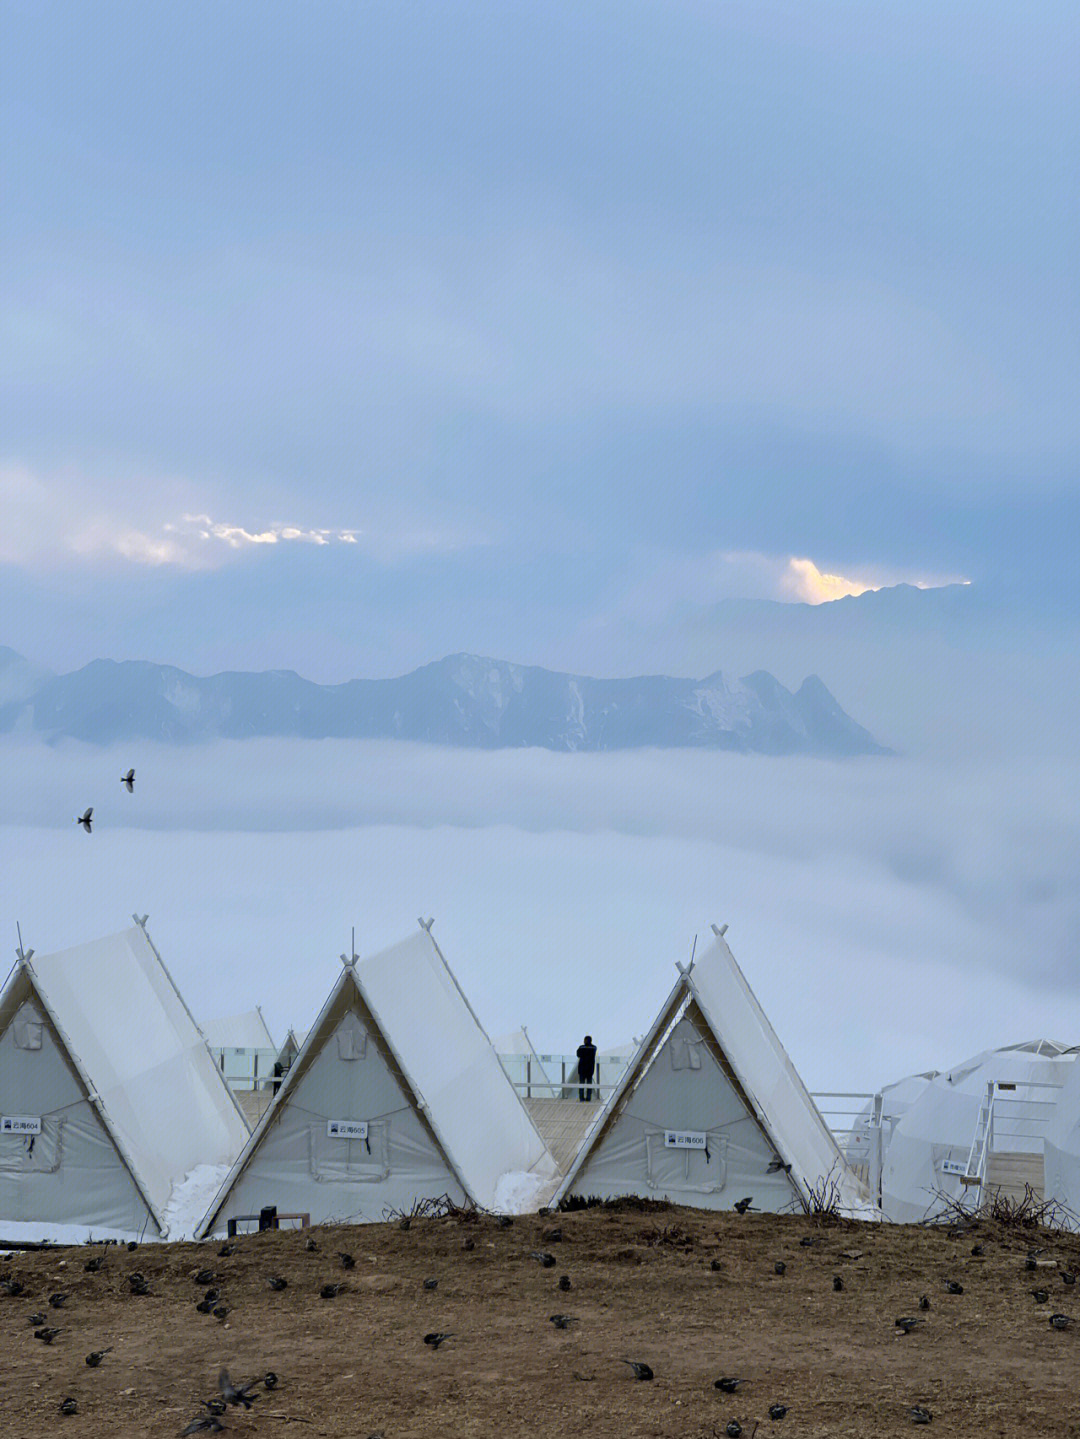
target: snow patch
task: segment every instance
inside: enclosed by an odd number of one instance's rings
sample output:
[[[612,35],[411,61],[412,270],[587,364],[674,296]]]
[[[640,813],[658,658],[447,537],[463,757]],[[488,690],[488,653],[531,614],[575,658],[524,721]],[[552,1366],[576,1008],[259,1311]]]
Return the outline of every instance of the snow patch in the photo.
[[[536,1212],[555,1187],[549,1179],[531,1172],[509,1171],[500,1176],[495,1187],[493,1206],[496,1212],[510,1214],[524,1214]]]
[[[196,1227],[206,1214],[229,1173],[230,1165],[198,1165],[182,1181],[174,1185],[163,1214],[169,1241],[192,1240]]]

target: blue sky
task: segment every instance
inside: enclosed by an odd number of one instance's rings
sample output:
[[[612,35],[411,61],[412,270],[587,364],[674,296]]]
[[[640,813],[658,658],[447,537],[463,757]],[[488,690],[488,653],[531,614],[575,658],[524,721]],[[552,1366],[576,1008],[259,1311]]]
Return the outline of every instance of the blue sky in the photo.
[[[817,598],[786,583],[792,556],[855,583],[969,579],[1039,613],[1072,603],[1080,441],[1080,288],[1077,281],[1080,23],[1074,6],[794,4],[351,4],[63,5],[9,0],[3,5],[4,269],[0,585],[12,645],[60,667],[104,653],[210,666],[294,667],[321,679],[394,672],[461,647],[570,668],[604,669],[605,648],[585,642],[601,620],[652,593],[656,624],[677,608],[734,595]],[[634,669],[632,646],[608,662]]]

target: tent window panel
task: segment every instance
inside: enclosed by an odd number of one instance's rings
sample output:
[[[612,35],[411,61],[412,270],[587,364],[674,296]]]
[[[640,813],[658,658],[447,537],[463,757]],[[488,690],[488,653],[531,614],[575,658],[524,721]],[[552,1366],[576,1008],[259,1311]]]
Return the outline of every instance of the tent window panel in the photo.
[[[726,1182],[728,1137],[716,1131],[708,1131],[705,1150],[678,1149],[666,1146],[664,1130],[646,1133],[647,1163],[647,1182],[649,1187],[661,1193],[671,1189],[686,1190],[703,1193],[714,1193],[722,1190]]]
[[[63,1119],[46,1117],[42,1121],[41,1133],[34,1135],[0,1135],[0,1171],[8,1173],[51,1173],[59,1169],[62,1156]]]
[[[368,1121],[368,1134],[366,1139],[344,1139],[328,1136],[326,1120],[311,1125],[309,1132],[310,1165],[312,1177],[319,1182],[375,1182],[386,1179],[390,1175],[389,1152],[389,1121]]]
[[[366,1056],[368,1036],[366,1031],[355,1020],[352,1024],[344,1023],[338,1030],[336,1035],[338,1058],[344,1061],[363,1060]]]
[[[14,1041],[17,1048],[30,1051],[40,1051],[43,1043],[43,1024],[33,1009],[23,1009],[15,1016],[12,1026]]]

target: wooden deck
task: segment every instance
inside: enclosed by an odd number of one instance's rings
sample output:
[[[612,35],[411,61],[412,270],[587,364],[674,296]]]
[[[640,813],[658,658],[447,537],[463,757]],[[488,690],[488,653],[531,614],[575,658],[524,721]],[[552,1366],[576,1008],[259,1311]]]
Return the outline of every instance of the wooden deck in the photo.
[[[1019,1202],[1025,1197],[1025,1186],[1030,1186],[1037,1200],[1043,1200],[1045,1184],[1044,1159],[1042,1153],[996,1152],[988,1156],[984,1189],[988,1195],[995,1192],[1006,1198]]]
[[[583,1103],[575,1099],[548,1099],[528,1098],[523,1101],[562,1174],[567,1172],[579,1148],[589,1126],[601,1107],[599,1101]]]

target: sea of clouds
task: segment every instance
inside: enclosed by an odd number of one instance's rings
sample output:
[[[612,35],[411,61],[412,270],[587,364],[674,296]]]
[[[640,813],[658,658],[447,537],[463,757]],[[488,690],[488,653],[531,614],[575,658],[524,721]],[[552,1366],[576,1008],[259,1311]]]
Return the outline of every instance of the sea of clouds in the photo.
[[[566,755],[534,750],[483,753],[388,742],[245,741],[190,747],[49,745],[8,737],[0,748],[6,781],[2,830],[3,923],[13,953],[18,920],[26,943],[45,953],[122,929],[134,911],[150,914],[150,931],[197,1017],[212,1018],[261,1004],[274,1034],[310,1023],[333,981],[354,925],[361,955],[402,938],[425,916],[490,1034],[526,1025],[541,1052],[571,1052],[588,1029],[606,1049],[644,1032],[695,942],[706,942],[710,922],[729,923],[732,949],[808,1084],[815,1089],[872,1090],[908,1072],[948,1066],[984,1048],[1044,1035],[1079,1044],[1080,766],[1054,761],[942,763],[898,757],[839,763],[680,751]],[[71,821],[88,804],[95,805],[95,831],[89,838]],[[128,797],[118,779],[130,763],[137,767],[136,793]]]

